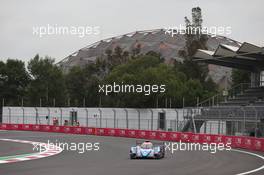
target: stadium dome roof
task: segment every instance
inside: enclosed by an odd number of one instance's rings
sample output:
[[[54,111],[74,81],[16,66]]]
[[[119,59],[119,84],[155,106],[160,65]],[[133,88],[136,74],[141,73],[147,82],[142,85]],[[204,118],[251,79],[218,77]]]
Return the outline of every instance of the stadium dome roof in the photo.
[[[71,68],[75,66],[83,67],[84,65],[92,63],[96,61],[96,58],[106,56],[105,52],[110,49],[111,50],[118,46],[124,50],[130,52],[140,44],[140,49],[142,54],[146,53],[150,51],[154,51],[161,54],[162,57],[165,58],[165,62],[169,63],[173,60],[180,61],[184,60],[178,56],[178,51],[184,48],[185,44],[185,38],[183,34],[176,34],[172,36],[166,33],[166,29],[155,29],[153,30],[149,30],[137,31],[105,39],[91,44],[83,48],[82,48],[68,56],[58,63],[62,68],[66,72]],[[208,35],[207,47],[209,51],[215,51],[220,44],[224,44],[235,48],[240,47],[241,43],[226,37],[215,35],[217,36]],[[222,76],[223,72],[231,72],[226,68],[217,67],[213,66],[213,72],[212,77],[216,82],[223,77]],[[209,68],[210,71],[210,65]]]

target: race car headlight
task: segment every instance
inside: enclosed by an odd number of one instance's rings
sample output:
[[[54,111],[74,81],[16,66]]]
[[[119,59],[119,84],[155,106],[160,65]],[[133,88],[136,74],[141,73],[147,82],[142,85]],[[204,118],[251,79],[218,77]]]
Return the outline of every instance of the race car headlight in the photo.
[[[133,146],[130,150],[131,153],[136,153],[136,148],[134,147]]]
[[[159,147],[155,147],[154,149],[154,153],[159,153],[160,152],[160,148]]]

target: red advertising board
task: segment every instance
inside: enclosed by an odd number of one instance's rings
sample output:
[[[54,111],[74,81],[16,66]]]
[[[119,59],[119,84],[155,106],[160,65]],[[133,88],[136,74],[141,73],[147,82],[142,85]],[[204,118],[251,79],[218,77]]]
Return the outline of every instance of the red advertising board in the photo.
[[[168,141],[177,142],[181,141],[182,142],[208,143],[217,143],[230,144],[234,148],[240,148],[259,151],[264,151],[264,139],[262,138],[247,137],[241,136],[228,136],[222,135],[202,134],[198,134],[187,132],[178,132],[156,131],[143,130],[129,129],[105,128],[76,127],[70,126],[62,126],[44,125],[22,124],[7,124],[1,123],[0,128],[2,130],[13,130],[32,131],[53,132],[75,134],[97,135],[100,136],[108,136],[125,137],[143,139]]]

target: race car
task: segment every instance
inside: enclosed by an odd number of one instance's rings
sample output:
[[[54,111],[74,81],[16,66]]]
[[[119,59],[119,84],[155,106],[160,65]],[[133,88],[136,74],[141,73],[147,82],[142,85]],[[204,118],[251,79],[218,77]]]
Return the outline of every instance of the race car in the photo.
[[[154,143],[150,141],[146,141],[142,142],[138,141],[136,142],[136,146],[132,146],[130,149],[130,159],[145,159],[149,158],[158,159],[164,158],[165,154],[165,152],[164,143]]]

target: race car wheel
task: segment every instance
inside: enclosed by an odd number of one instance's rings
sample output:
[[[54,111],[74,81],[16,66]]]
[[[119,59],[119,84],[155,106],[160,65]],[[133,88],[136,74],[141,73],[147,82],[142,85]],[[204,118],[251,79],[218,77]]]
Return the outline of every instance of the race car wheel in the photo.
[[[135,159],[136,157],[134,154],[130,154],[130,159]]]
[[[161,157],[164,158],[165,157],[165,153],[163,152]]]
[[[163,157],[159,154],[156,154],[155,157],[155,159],[159,159]]]

